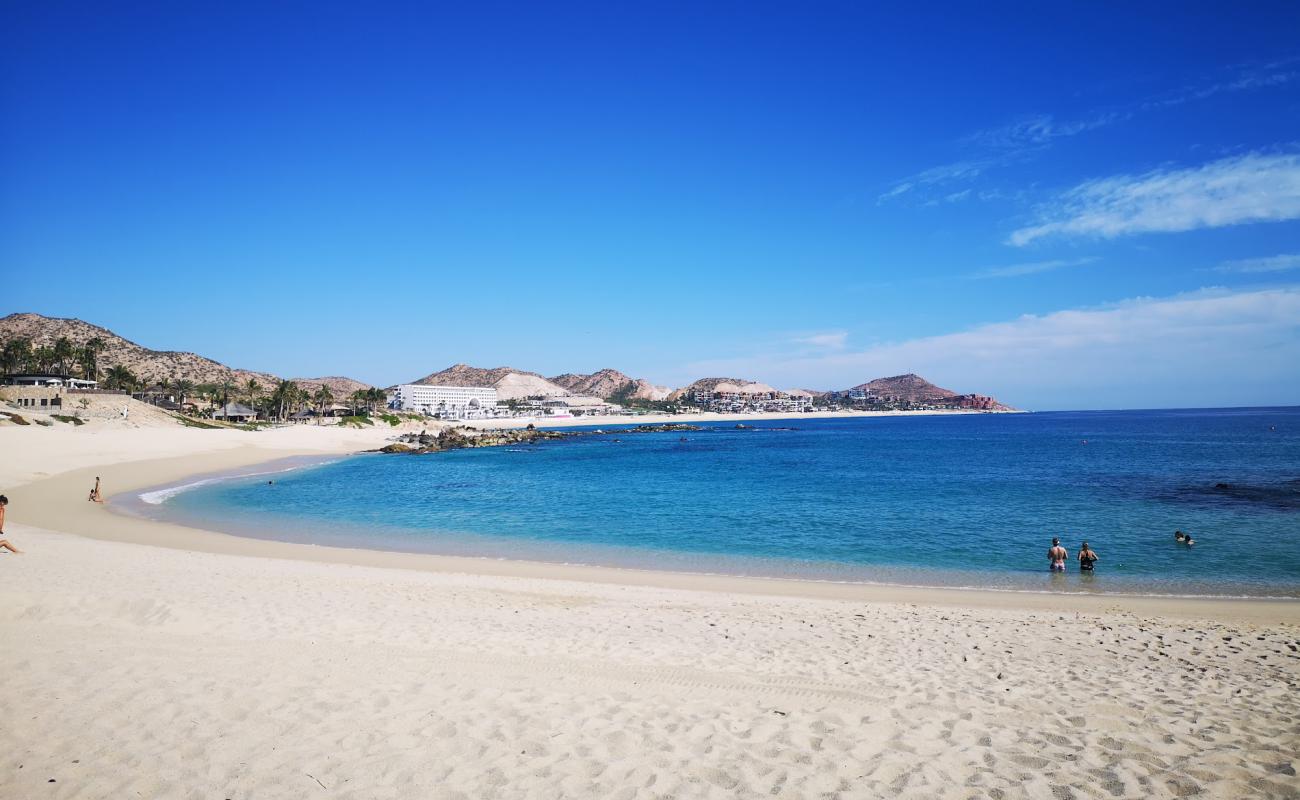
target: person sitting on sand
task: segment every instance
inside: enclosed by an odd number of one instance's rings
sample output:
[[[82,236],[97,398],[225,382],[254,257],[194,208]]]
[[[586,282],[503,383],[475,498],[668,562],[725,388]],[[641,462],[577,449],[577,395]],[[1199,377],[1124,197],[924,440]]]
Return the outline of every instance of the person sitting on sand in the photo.
[[[1052,542],[1052,546],[1047,553],[1050,571],[1061,572],[1065,571],[1065,565],[1068,558],[1068,551],[1060,545],[1059,538],[1053,538]]]
[[[100,477],[97,476],[95,480],[95,484],[88,496],[88,501],[103,503],[104,501],[102,497],[100,486]]]
[[[1084,541],[1078,554],[1079,566],[1081,571],[1089,572],[1093,571],[1095,562],[1099,561],[1099,557],[1095,551],[1091,550],[1087,541]]]
[[[5,513],[8,502],[8,497],[0,494],[0,536],[3,537],[3,533]],[[0,548],[16,554],[23,553],[15,547],[6,539],[0,537]]]

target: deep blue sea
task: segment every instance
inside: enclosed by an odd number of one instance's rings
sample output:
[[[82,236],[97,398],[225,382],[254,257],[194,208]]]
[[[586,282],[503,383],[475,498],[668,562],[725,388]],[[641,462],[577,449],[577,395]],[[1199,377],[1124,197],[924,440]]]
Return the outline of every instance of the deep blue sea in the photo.
[[[361,455],[272,475],[233,477],[150,494],[149,514],[240,534],[350,547],[736,574],[1028,590],[1300,596],[1300,408],[885,417],[754,422],[752,429],[717,423],[697,432],[618,433],[506,448],[455,451],[421,456]],[[1054,535],[1072,552],[1069,573],[1049,575],[1045,553]],[[1072,556],[1084,539],[1101,555],[1094,574],[1080,574]],[[1194,548],[1175,543],[1175,528],[1194,535]]]

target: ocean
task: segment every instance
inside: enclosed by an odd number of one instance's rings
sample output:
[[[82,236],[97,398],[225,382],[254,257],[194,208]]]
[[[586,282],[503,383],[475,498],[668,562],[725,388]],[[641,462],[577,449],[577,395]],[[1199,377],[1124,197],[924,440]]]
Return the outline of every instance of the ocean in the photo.
[[[322,545],[697,572],[1013,590],[1300,597],[1300,408],[1238,409],[913,416],[716,423],[691,432],[634,433],[607,427],[605,433],[523,446],[454,451],[420,456],[366,454],[271,474],[218,476],[183,487],[158,487],[134,508],[155,517],[246,535]],[[1068,573],[1049,575],[1045,553],[1056,535],[1072,556]],[[1083,539],[1101,556],[1093,574],[1080,574],[1073,557]],[[1196,537],[1193,548],[1174,542],[1176,528]]]

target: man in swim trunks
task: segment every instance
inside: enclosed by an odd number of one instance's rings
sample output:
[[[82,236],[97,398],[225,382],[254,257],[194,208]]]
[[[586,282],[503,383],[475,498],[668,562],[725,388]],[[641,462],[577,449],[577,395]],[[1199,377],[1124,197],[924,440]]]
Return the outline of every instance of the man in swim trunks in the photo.
[[[1051,571],[1058,572],[1064,572],[1066,562],[1068,559],[1068,551],[1060,545],[1059,538],[1053,538],[1052,542],[1052,546],[1048,551],[1049,567]]]

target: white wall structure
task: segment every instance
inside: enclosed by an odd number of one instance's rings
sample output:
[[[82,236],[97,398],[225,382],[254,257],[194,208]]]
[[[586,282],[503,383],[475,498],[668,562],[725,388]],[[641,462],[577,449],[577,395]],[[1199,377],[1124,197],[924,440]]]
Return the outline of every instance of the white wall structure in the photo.
[[[486,387],[439,386],[416,384],[404,384],[396,387],[390,398],[390,406],[401,410],[430,414],[446,419],[466,419],[496,415],[497,393],[495,388]]]

